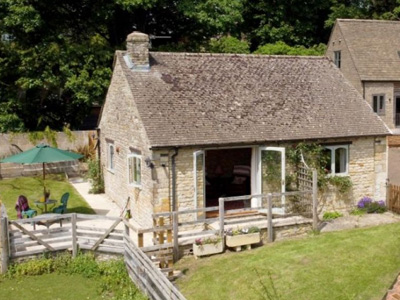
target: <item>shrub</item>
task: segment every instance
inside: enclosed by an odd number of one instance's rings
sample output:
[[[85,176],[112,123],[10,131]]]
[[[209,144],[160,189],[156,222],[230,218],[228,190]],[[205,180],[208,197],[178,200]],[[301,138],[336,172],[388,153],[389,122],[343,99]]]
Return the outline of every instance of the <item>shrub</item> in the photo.
[[[323,220],[332,220],[343,216],[343,214],[339,212],[335,211],[333,212],[325,212],[323,216]]]
[[[104,182],[103,175],[100,168],[99,162],[100,161],[96,159],[94,160],[89,160],[88,165],[88,174],[87,176],[92,186],[92,187],[89,192],[95,194],[103,193],[104,191]]]
[[[365,196],[358,202],[357,206],[358,210],[368,213],[382,213],[386,211],[387,209],[383,200],[377,201],[373,201],[372,198]]]

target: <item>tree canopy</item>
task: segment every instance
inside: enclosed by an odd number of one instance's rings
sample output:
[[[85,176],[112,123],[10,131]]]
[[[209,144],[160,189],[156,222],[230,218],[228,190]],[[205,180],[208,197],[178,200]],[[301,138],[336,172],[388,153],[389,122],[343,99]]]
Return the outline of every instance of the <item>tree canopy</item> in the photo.
[[[266,1],[254,0],[98,0],[2,0],[0,4],[0,132],[42,130],[48,126],[54,129],[60,129],[66,125],[73,129],[79,127],[94,103],[102,104],[111,78],[114,50],[125,48],[124,43],[127,35],[135,29],[156,36],[170,36],[169,39],[152,39],[153,51],[200,51],[207,52],[307,55],[322,55],[332,26],[336,18],[366,18],[399,19],[400,4],[393,0],[311,0],[306,2],[297,0],[286,1],[272,0]]]

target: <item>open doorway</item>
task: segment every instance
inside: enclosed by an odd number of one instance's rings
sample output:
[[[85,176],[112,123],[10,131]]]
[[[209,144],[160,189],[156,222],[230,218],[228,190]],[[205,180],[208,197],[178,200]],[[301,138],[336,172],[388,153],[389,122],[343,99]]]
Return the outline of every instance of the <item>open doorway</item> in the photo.
[[[232,149],[225,149],[207,150],[205,154],[205,163],[204,167],[206,176],[205,189],[205,206],[207,207],[218,206],[218,199],[221,197],[228,197],[250,195],[251,193],[251,170],[252,148],[236,148]],[[250,207],[250,200],[243,201],[233,201],[225,203],[225,210],[238,209],[246,207]]]

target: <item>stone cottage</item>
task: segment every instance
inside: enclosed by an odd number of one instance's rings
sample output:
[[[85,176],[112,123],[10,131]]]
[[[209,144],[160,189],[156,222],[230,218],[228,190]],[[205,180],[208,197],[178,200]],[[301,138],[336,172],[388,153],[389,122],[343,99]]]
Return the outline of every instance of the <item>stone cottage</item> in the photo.
[[[330,157],[329,171],[331,175],[350,176],[353,183],[351,205],[365,194],[381,200],[385,198],[386,162],[386,136],[389,132],[383,122],[371,109],[356,90],[327,57],[312,57],[148,52],[149,36],[135,31],[127,37],[127,51],[116,51],[113,75],[100,120],[101,159],[107,195],[122,206],[128,197],[133,218],[142,226],[152,226],[151,214],[155,212],[181,210],[215,205],[221,195],[233,196],[263,193],[261,169],[263,156],[267,153],[272,154],[285,166],[285,147],[300,142],[317,142],[324,146]],[[257,206],[256,201],[252,201],[250,206]],[[285,167],[280,169],[284,176]]]

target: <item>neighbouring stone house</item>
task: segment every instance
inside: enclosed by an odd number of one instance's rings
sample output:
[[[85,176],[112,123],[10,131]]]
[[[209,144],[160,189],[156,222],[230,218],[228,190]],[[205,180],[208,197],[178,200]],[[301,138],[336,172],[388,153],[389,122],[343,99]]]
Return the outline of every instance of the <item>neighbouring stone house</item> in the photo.
[[[375,115],[362,97],[343,76],[341,72],[325,57],[311,57],[149,52],[147,35],[135,31],[127,37],[127,51],[116,51],[113,75],[100,120],[101,161],[104,173],[105,190],[109,197],[122,206],[128,197],[133,218],[142,226],[152,226],[151,213],[163,211],[181,210],[214,205],[222,194],[230,196],[263,193],[262,172],[262,158],[267,153],[272,154],[284,164],[286,147],[301,142],[316,142],[325,146],[330,156],[329,172],[336,176],[349,175],[353,184],[350,198],[343,202],[331,200],[330,208],[339,209],[351,206],[365,194],[378,199],[385,199],[386,161],[386,136],[389,132],[379,116]],[[250,206],[257,206],[257,201],[252,201]]]
[[[397,68],[400,62],[400,21],[394,21],[368,20],[346,19],[337,19],[331,34],[326,52],[326,56],[331,59],[344,75],[363,96],[373,109],[394,133],[400,133],[400,68]]]
[[[400,133],[400,69],[396,67],[400,62],[400,21],[368,20],[346,19],[337,19],[329,39],[326,56],[331,59],[344,75],[363,96],[375,113],[379,115],[390,129],[394,135],[388,137],[387,143],[389,147],[388,154],[388,177],[391,183],[400,184],[400,169],[399,165],[400,157]]]

